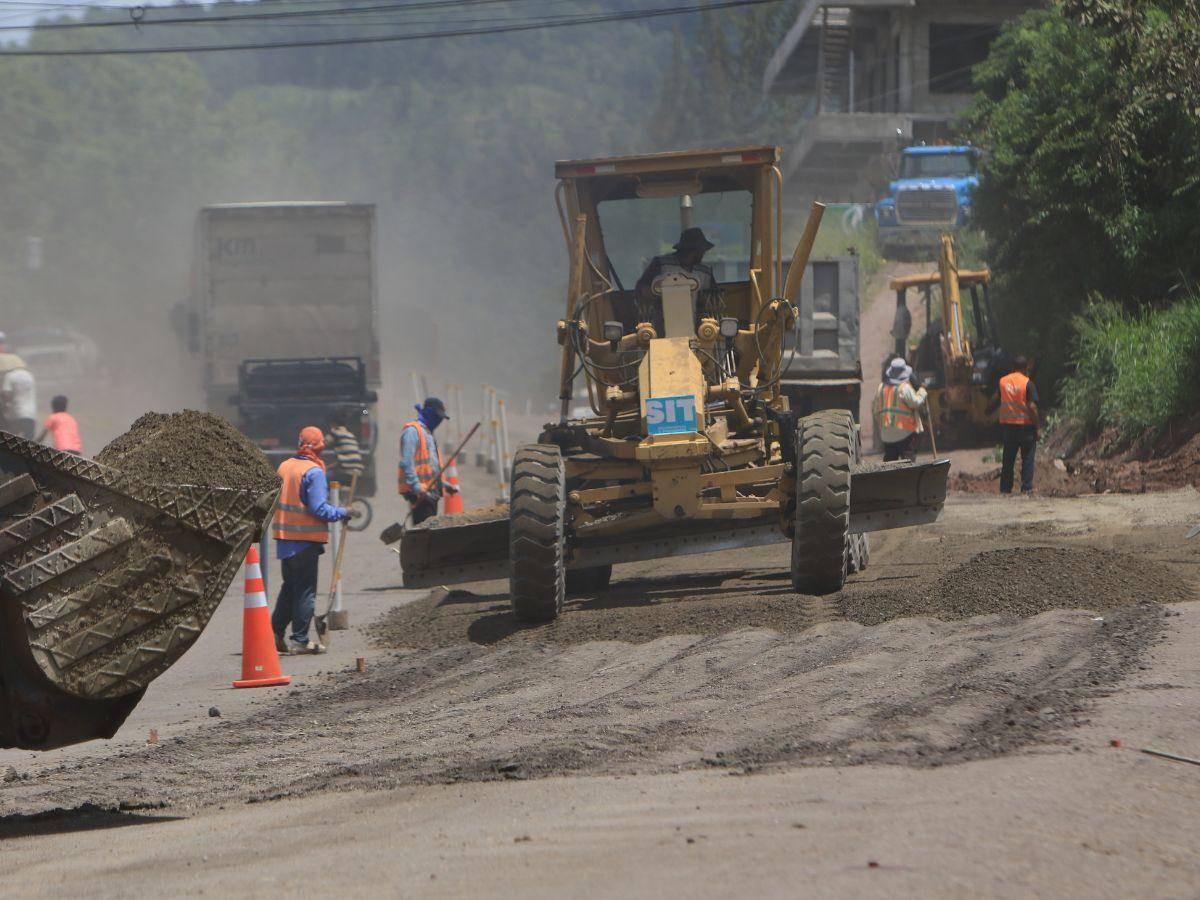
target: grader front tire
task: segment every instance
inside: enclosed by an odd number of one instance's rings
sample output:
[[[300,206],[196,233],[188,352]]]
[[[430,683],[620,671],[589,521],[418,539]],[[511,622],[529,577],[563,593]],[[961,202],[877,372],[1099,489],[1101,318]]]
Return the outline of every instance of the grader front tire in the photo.
[[[843,410],[826,410],[802,418],[797,425],[796,449],[797,459],[795,516],[791,567],[793,587],[798,593],[821,595],[836,592],[844,586],[850,563],[850,537],[848,532],[850,500],[851,468],[854,455],[854,423],[851,414]]]
[[[565,550],[566,478],[561,451],[556,445],[538,444],[523,447],[515,454],[511,479],[512,492],[510,506],[510,597],[515,617],[521,622],[542,623],[556,619],[562,610],[566,587]]]

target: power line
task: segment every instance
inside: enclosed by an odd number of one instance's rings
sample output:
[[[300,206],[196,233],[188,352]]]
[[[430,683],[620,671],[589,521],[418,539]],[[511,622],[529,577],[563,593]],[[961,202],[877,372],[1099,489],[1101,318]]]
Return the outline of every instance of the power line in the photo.
[[[390,43],[526,32],[556,28],[641,20],[709,11],[774,4],[781,0],[720,0],[708,3],[615,13],[584,15],[556,19],[518,22],[498,25],[385,35],[362,36],[279,42],[260,42],[233,44],[151,47],[0,50],[0,57],[79,57],[201,53],[233,51],[307,48]]]
[[[117,28],[144,28],[149,25],[204,25],[235,22],[264,22],[264,20],[302,18],[315,16],[323,18],[349,16],[360,13],[441,11],[447,8],[486,6],[509,3],[515,0],[425,0],[421,2],[393,2],[368,6],[337,6],[322,10],[280,10],[269,12],[226,13],[219,16],[174,16],[160,19],[148,18],[150,12],[159,9],[173,12],[180,7],[132,6],[102,7],[108,10],[128,11],[128,18],[93,20],[80,20],[76,22],[51,22],[23,26],[36,31],[56,31],[64,29]],[[19,29],[8,26],[0,31],[13,31]],[[321,3],[331,0],[316,0]]]
[[[253,13],[177,17],[158,19],[146,18],[147,14],[156,7],[128,7],[129,18],[96,21],[54,22],[24,26],[0,27],[0,31],[9,30],[24,30],[45,31],[69,29],[121,28],[187,24],[206,24],[247,22],[306,17],[339,17],[363,13],[439,10],[451,7],[469,7],[509,3],[513,0],[429,0],[429,2],[380,4],[358,7],[334,7],[327,9],[309,9]]]

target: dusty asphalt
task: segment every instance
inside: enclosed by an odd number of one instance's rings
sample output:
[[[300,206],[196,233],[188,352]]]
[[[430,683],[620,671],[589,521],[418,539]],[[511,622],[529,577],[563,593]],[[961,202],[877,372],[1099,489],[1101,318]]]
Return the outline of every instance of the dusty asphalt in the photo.
[[[1194,835],[1200,822],[1200,768],[1143,756],[1141,746],[1200,756],[1200,603],[1195,599],[1200,553],[1183,536],[1200,503],[1191,489],[1161,494],[1028,500],[956,495],[937,526],[894,532],[875,540],[871,565],[839,598],[855,621],[806,622],[785,587],[786,548],[768,548],[618,568],[612,592],[575,599],[557,632],[543,637],[505,627],[503,584],[474,585],[437,606],[401,588],[395,558],[373,536],[400,508],[385,489],[371,531],[351,538],[346,598],[353,628],[337,633],[328,656],[284,659],[293,688],[237,692],[228,685],[240,668],[241,593],[236,583],[196,647],[154,685],[115,740],[41,755],[0,750],[0,890],[7,896],[124,896],[135,894],[490,896],[966,896],[1191,897],[1200,885]],[[1011,603],[1020,615],[995,614],[988,578],[1023,586]],[[470,502],[488,502],[495,480],[468,466],[463,473]],[[1113,583],[1093,564],[1098,552],[1123,562]],[[418,631],[405,607],[430,616]],[[1056,562],[1080,577],[1056,581]]]
[[[423,596],[394,591],[395,572],[374,539],[350,545],[361,579],[350,598],[354,629],[340,634],[330,657],[286,660],[297,689],[239,693],[225,688],[236,669],[237,596],[227,601],[199,646],[163,679],[115,742],[41,755],[5,753],[19,780],[0,785],[0,835],[7,858],[0,885],[8,895],[219,892],[256,895],[290,888],[321,896],[345,893],[552,895],[582,891],[602,895],[792,893],[803,883],[817,895],[1187,896],[1200,877],[1187,834],[1197,824],[1200,781],[1190,766],[1143,757],[1135,748],[1149,745],[1197,755],[1200,603],[1183,601],[1153,614],[1150,630],[1107,643],[1097,636],[1126,626],[1111,615],[1059,610],[1027,618],[987,616],[949,622],[903,618],[872,627],[834,621],[806,631],[757,629],[615,641],[465,643],[426,651],[373,648],[363,627],[393,606]],[[1199,558],[1181,536],[1200,498],[1191,490],[1167,494],[1050,500],[955,497],[939,525],[879,540],[860,591],[920,582],[931,565],[942,575],[984,548],[1120,549],[1192,587]],[[633,578],[658,605],[697,602],[694,591],[671,592],[669,582],[702,573],[735,602],[747,577],[767,579],[778,549],[679,560],[648,578],[631,567],[618,569],[616,589]],[[353,656],[366,654],[366,676],[351,672]],[[160,729],[159,745],[144,743],[151,722]],[[580,603],[567,617],[596,616]]]

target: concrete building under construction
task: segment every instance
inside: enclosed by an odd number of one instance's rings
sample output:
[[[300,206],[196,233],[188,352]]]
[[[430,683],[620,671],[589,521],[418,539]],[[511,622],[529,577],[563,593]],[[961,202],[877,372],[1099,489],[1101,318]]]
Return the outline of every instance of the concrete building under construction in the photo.
[[[812,97],[811,116],[797,131],[799,137],[785,149],[785,174],[807,194],[827,201],[870,202],[878,196],[898,146],[919,141],[931,142],[951,136],[952,121],[971,98],[971,68],[984,59],[1003,24],[1040,3],[1011,0],[960,3],[955,0],[845,0],[835,5],[808,0],[779,44],[765,69],[763,87],[765,95]]]

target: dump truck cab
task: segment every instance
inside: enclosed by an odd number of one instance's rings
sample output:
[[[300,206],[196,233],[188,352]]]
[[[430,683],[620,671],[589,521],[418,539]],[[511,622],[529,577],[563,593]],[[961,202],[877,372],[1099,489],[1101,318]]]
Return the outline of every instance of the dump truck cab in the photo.
[[[897,176],[889,185],[887,195],[876,204],[875,211],[881,250],[888,256],[897,256],[907,251],[935,249],[941,232],[961,229],[969,223],[972,215],[972,195],[979,182],[979,149],[968,145],[948,145],[914,145],[901,151]]]

